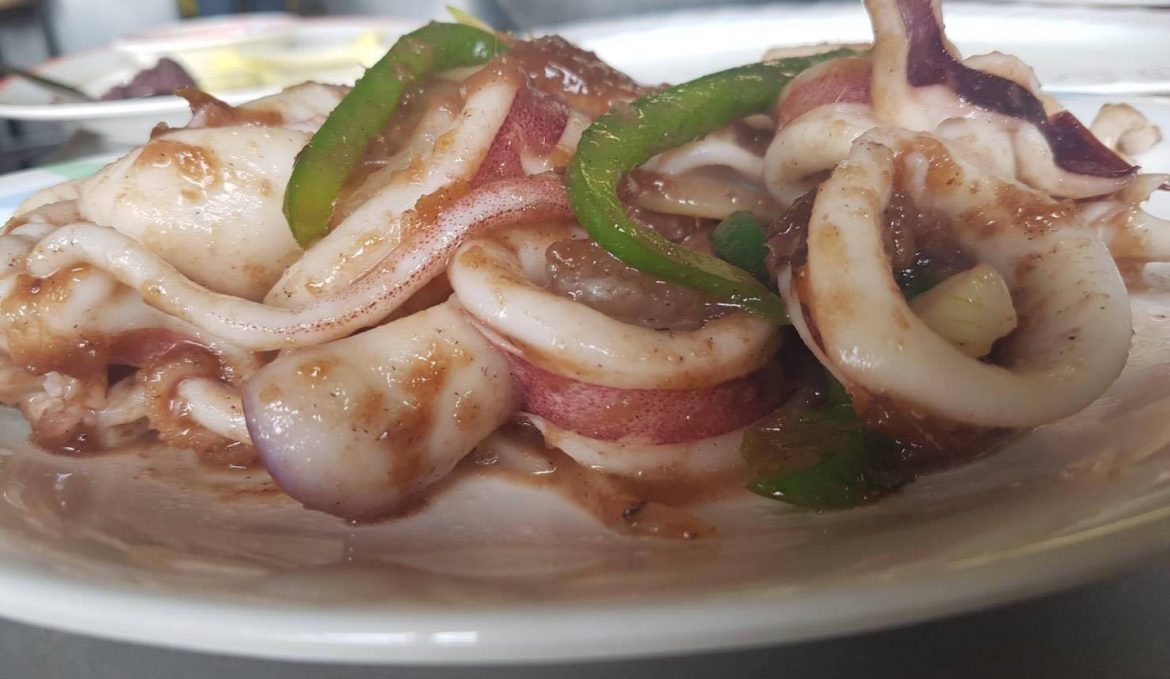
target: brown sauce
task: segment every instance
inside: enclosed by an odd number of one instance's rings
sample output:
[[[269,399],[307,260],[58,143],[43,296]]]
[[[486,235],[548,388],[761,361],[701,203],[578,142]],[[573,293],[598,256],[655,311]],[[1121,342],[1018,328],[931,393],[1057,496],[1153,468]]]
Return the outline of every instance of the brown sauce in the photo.
[[[685,510],[651,499],[644,489],[633,488],[619,479],[585,468],[558,451],[547,453],[557,467],[550,474],[532,477],[538,486],[554,490],[572,499],[611,530],[631,535],[690,540],[715,537],[717,532],[714,526]]]
[[[207,463],[218,466],[247,467],[257,460],[256,450],[250,445],[226,438],[204,428],[190,419],[186,402],[177,396],[178,385],[185,380],[195,378],[227,379],[230,375],[229,370],[216,354],[194,344],[182,344],[151,360],[138,371],[136,378],[146,391],[147,417],[159,440],[167,445],[194,451]]]
[[[187,100],[191,108],[193,121],[198,121],[198,126],[209,128],[252,125],[259,126],[281,126],[284,122],[283,115],[277,111],[267,110],[254,110],[231,105],[195,87],[185,87],[175,90],[175,94]]]
[[[707,321],[723,315],[729,310],[695,289],[658,280],[623,263],[590,240],[569,239],[552,243],[546,252],[546,266],[549,290],[585,305],[620,321],[658,330],[688,330],[700,327]]]
[[[882,234],[883,244],[896,280],[909,296],[975,265],[975,260],[964,251],[953,235],[952,223],[949,218],[920,210],[905,192],[894,192],[883,214],[884,227]],[[798,268],[805,262],[808,226],[816,196],[815,188],[798,198],[788,210],[769,225],[769,269],[775,273],[790,264]]]
[[[31,441],[38,447],[50,453],[66,455],[87,455],[101,451],[96,431],[81,419],[66,411],[54,410],[46,412],[32,422]]]
[[[538,432],[531,425],[516,423],[505,426],[496,436],[504,436],[514,445],[521,446],[530,456],[530,463],[518,466],[503,459],[488,446],[481,446],[460,464],[453,476],[496,474],[524,484],[553,491],[574,502],[608,528],[621,534],[686,540],[717,537],[715,527],[679,506],[709,501],[726,496],[731,489],[742,489],[742,478],[675,479],[652,482],[637,481],[607,474],[581,465],[559,450],[546,447]]]
[[[938,468],[968,461],[990,452],[1003,443],[1013,434],[1013,430],[982,427],[938,419],[909,403],[900,403],[885,396],[854,389],[849,392],[855,408],[865,425],[898,440],[905,460],[918,469]]]
[[[547,36],[528,41],[517,41],[503,58],[518,65],[528,80],[536,89],[558,96],[575,109],[595,118],[610,110],[617,103],[630,101],[648,93],[650,89],[640,85],[623,73],[605,63],[592,52],[580,48],[558,36]]]
[[[21,275],[14,290],[0,304],[0,327],[13,362],[34,376],[57,372],[75,381],[79,393],[55,399],[47,410],[30,417],[34,443],[46,451],[72,454],[100,451],[97,433],[85,423],[84,412],[102,402],[109,384],[133,376],[147,388],[151,426],[159,431],[159,439],[168,444],[196,450],[217,464],[249,464],[255,455],[250,447],[208,432],[185,417],[182,401],[175,398],[176,384],[187,377],[206,376],[231,382],[235,376],[233,369],[191,338],[164,328],[133,328],[111,335],[88,331],[85,327],[55,328],[47,319],[58,318],[78,288],[86,284],[94,271],[84,265],[43,278]]]
[[[688,506],[716,501],[742,491],[746,479],[739,473],[690,478],[686,477],[648,481],[620,477],[582,466],[560,450],[548,447],[538,431],[529,423],[517,420],[503,426],[482,442],[444,478],[379,520],[397,520],[420,513],[438,502],[454,487],[472,477],[500,477],[510,482],[553,492],[572,502],[610,530],[624,535],[686,540],[718,538],[718,533],[714,526],[687,510]]]
[[[739,120],[731,124],[731,128],[734,134],[737,145],[757,156],[763,157],[774,138],[775,132],[771,126],[762,128],[756,127]]]
[[[626,205],[626,212],[630,219],[642,226],[657,232],[668,240],[677,243],[684,243],[697,234],[709,233],[718,222],[714,220],[684,215],[667,214],[644,209],[633,205]]]
[[[1145,279],[1146,261],[1133,259],[1117,259],[1116,262],[1118,269],[1127,288],[1131,293],[1144,292],[1153,289],[1149,282]]]
[[[786,211],[768,226],[769,239],[768,244],[769,253],[766,264],[774,277],[783,269],[790,265],[798,266],[805,261],[808,228],[817,191],[813,189],[800,196]]]
[[[453,203],[468,194],[471,189],[470,183],[465,181],[457,181],[443,186],[431,193],[423,196],[410,208],[405,211],[402,216],[402,238],[404,239],[417,229],[436,221],[442,212]]]
[[[258,463],[248,465],[228,464],[203,456],[192,457],[188,451],[168,448],[153,436],[112,453],[138,458],[138,468],[134,475],[134,480],[149,480],[175,487],[178,491],[208,493],[221,502],[271,501],[278,498],[285,503],[289,499]]]
[[[975,260],[963,250],[954,237],[950,218],[924,212],[917,208],[905,192],[895,192],[884,213],[886,228],[883,233],[883,242],[897,280],[904,290],[918,291],[922,288],[938,282],[974,266]]]
[[[464,99],[457,84],[446,80],[435,79],[421,86],[408,88],[404,91],[394,115],[367,145],[360,161],[348,177],[338,195],[331,221],[334,226],[371,198],[384,187],[390,177],[378,172],[386,167],[388,161],[406,147],[426,112],[438,106],[457,112],[462,106]]]

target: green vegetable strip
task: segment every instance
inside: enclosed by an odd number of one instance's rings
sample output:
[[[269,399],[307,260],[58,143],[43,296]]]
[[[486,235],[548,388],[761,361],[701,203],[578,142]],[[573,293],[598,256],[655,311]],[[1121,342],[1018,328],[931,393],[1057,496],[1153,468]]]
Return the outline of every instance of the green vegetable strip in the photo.
[[[808,469],[786,476],[764,476],[756,479],[747,487],[752,492],[793,505],[819,510],[844,509],[867,503],[889,494],[912,479],[913,475],[903,466],[876,451],[869,440],[880,436],[872,432],[858,432],[856,437],[835,442],[833,449],[820,463]]]
[[[304,247],[326,234],[337,196],[371,140],[393,116],[404,91],[434,74],[456,68],[483,64],[507,48],[497,35],[467,25],[444,23],[430,23],[401,37],[379,61],[368,69],[332,112],[297,158],[286,189],[284,211],[295,239]]]
[[[583,134],[566,175],[570,202],[579,221],[602,247],[627,264],[659,279],[699,289],[721,300],[783,323],[787,318],[781,299],[748,273],[717,258],[673,244],[655,231],[636,225],[625,213],[617,192],[622,176],[657,154],[702,137],[738,119],[768,110],[774,105],[782,88],[795,76],[815,64],[853,52],[841,50],[818,55],[753,64],[711,74],[634,101],[627,110],[609,112],[593,123]]]
[[[820,408],[793,403],[779,410],[769,422],[749,429],[745,434],[741,449],[754,475],[747,489],[760,495],[798,506],[816,509],[841,509],[869,502],[890,493],[913,479],[913,468],[903,460],[903,447],[898,442],[868,428],[859,420],[843,387],[829,376],[828,403]]]
[[[944,277],[916,266],[896,272],[896,281],[907,300],[912,299],[926,292],[943,281]]]
[[[711,234],[710,239],[714,252],[722,259],[749,273],[762,283],[767,283],[770,278],[765,264],[768,253],[767,238],[761,225],[750,212],[739,211],[732,214],[718,224]]]

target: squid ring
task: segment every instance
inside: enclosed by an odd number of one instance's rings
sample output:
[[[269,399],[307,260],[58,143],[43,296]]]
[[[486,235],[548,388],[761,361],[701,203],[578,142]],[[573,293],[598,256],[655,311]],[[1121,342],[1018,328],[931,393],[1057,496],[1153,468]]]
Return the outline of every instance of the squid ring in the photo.
[[[775,352],[779,339],[774,325],[759,316],[741,312],[715,319],[692,331],[659,331],[621,322],[589,307],[553,293],[538,284],[543,273],[544,243],[533,239],[512,243],[502,240],[478,239],[464,243],[453,257],[447,273],[460,303],[497,345],[550,372],[592,384],[623,389],[696,389],[720,384],[760,369]]]
[[[1027,428],[1056,420],[1082,410],[1112,383],[1126,362],[1132,333],[1131,310],[1121,277],[1103,241],[1077,220],[1075,209],[1016,183],[994,178],[956,156],[941,141],[931,136],[878,129],[864,135],[820,190],[809,223],[806,263],[796,265],[783,291],[792,315],[802,315],[797,328],[833,373],[844,382],[858,405],[876,400],[920,421],[934,420],[988,428]],[[927,327],[909,308],[894,280],[882,240],[882,215],[897,181],[919,208],[951,216],[956,241],[974,258],[997,269],[1007,282],[1022,323],[996,349],[997,365],[970,358]]]

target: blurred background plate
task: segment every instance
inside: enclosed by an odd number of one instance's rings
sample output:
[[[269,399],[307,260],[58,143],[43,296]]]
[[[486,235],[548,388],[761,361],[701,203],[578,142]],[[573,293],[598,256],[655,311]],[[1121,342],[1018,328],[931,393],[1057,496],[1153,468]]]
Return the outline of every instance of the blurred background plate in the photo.
[[[33,69],[97,95],[129,79],[143,65],[168,55],[187,65],[198,82],[228,103],[244,102],[306,79],[350,83],[401,34],[417,26],[420,20],[379,17],[335,17],[301,18],[283,14],[260,14],[251,18],[215,18],[187,21],[116,42],[117,46],[67,55]],[[1170,13],[1143,9],[1103,9],[956,3],[947,7],[948,33],[966,54],[998,50],[1019,55],[1032,65],[1049,91],[1069,93],[1170,93],[1170,63],[1165,58],[1165,37],[1170,34]],[[828,41],[868,40],[869,25],[859,3],[824,3],[680,11],[534,28],[535,33],[558,31],[646,82],[678,82],[706,72],[757,60],[768,47]],[[65,104],[46,91],[18,78],[0,80],[0,118],[37,121],[68,121],[115,144],[138,144],[158,122],[181,126],[187,118],[186,102],[176,97]],[[579,15],[582,9],[565,3],[501,2],[509,17],[522,17],[525,25]]]
[[[360,76],[363,65],[373,64],[398,36],[420,24],[419,20],[388,17],[331,17],[304,19],[279,14],[280,20],[261,14],[265,30],[230,30],[232,23],[250,23],[239,18],[193,20],[119,42],[115,46],[70,54],[46,62],[32,70],[72,85],[95,97],[128,80],[143,67],[152,65],[162,56],[172,57],[184,65],[200,85],[228,103],[237,104],[276,92],[288,84],[311,79],[348,84]],[[68,121],[103,136],[109,143],[139,144],[156,124],[184,125],[189,116],[186,100],[173,96],[90,102],[61,102],[54,94],[20,78],[11,77],[0,81],[0,118],[35,121]]]
[[[244,46],[285,43],[291,39],[297,29],[298,22],[295,16],[281,12],[260,12],[238,15],[201,17],[156,27],[114,40],[114,48],[134,56],[141,66],[150,66],[161,56]]]

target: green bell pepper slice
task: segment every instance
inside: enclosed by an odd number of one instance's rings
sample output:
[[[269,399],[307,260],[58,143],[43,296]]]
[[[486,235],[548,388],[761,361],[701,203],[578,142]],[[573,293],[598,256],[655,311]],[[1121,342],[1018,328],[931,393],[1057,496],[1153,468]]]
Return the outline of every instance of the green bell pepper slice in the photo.
[[[284,211],[294,238],[304,248],[326,234],[337,197],[350,174],[360,161],[369,143],[394,115],[404,91],[438,73],[461,67],[480,65],[506,50],[507,46],[498,35],[469,25],[433,22],[401,37],[379,61],[369,68],[331,113],[296,159],[284,196]]]
[[[819,510],[847,508],[866,503],[888,494],[914,479],[914,468],[905,458],[906,448],[899,442],[869,428],[859,419],[843,386],[829,375],[824,405],[790,404],[776,412],[771,419],[747,430],[740,449],[754,475],[747,488],[754,493],[790,504]]]
[[[767,242],[768,238],[759,222],[750,212],[739,211],[730,215],[718,224],[710,235],[710,241],[715,254],[722,259],[749,273],[762,283],[767,284],[769,279],[766,263],[768,253]]]
[[[723,260],[672,243],[658,233],[633,222],[626,213],[617,193],[622,177],[657,154],[702,137],[738,119],[771,109],[784,86],[800,73],[819,62],[855,53],[844,49],[822,54],[751,64],[704,76],[634,101],[627,108],[613,110],[597,119],[583,134],[567,171],[566,180],[570,204],[578,219],[597,243],[626,264],[664,281],[688,286],[705,292],[719,300],[762,315],[780,324],[788,321],[782,300],[751,274]]]

